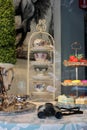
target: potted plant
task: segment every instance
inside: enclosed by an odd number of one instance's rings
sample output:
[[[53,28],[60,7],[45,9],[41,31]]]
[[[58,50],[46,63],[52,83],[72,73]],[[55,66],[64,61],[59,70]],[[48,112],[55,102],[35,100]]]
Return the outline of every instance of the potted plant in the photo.
[[[15,39],[15,12],[13,4],[13,1],[11,0],[0,0],[0,70],[1,72],[4,67],[7,71],[8,70],[14,66],[12,65],[16,63],[16,54]]]

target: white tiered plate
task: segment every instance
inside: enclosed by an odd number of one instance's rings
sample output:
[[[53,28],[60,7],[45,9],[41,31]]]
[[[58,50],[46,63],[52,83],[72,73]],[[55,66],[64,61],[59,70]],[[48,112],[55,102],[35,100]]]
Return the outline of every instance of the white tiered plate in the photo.
[[[66,83],[62,82],[61,85],[66,86],[80,86],[78,87],[82,86],[80,87],[84,86],[82,87],[87,87],[87,84],[81,83]]]
[[[76,107],[76,105],[74,104],[69,104],[61,103],[57,102],[56,105],[57,106],[61,107],[70,108]]]
[[[71,108],[76,107],[80,107],[82,109],[87,109],[87,104],[66,104],[57,102],[56,105],[56,106],[60,107]]]
[[[31,77],[36,80],[49,80],[51,78],[49,76],[41,75],[38,75]]]
[[[44,68],[49,66],[50,64],[51,66],[51,62],[47,61],[42,61],[44,60],[40,61],[35,61],[31,62],[31,66],[32,65],[35,67],[44,67]]]
[[[72,62],[65,60],[64,61],[64,65],[67,66],[73,66],[71,67],[75,66],[79,66],[77,67],[82,66],[87,66],[87,62]]]
[[[36,47],[32,47],[31,50],[31,51],[36,52],[40,51],[43,52],[47,52],[53,49],[53,46],[40,46]]]

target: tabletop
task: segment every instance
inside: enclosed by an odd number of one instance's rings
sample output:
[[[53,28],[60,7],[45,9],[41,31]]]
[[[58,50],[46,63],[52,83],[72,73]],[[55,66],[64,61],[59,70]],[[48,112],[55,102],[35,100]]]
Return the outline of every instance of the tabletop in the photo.
[[[21,113],[17,114],[4,115],[0,115],[0,130],[87,130],[87,110],[84,110],[83,114],[78,114],[65,116],[64,115],[62,119],[57,119],[54,117],[48,117],[45,119],[39,119],[37,116],[37,110],[36,110],[32,112]]]

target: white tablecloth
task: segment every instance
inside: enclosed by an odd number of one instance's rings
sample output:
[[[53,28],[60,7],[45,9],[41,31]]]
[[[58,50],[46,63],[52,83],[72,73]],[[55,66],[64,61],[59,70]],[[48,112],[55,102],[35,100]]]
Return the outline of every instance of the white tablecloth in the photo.
[[[62,116],[64,117],[61,119],[57,119],[54,117],[48,117],[45,119],[39,119],[37,116],[37,110],[33,111],[35,112],[29,112],[18,114],[2,115],[0,113],[0,130],[87,130],[87,110],[84,110],[83,114],[78,114],[66,116]],[[38,106],[39,104],[36,103],[38,108]]]
[[[54,117],[52,117],[48,118],[48,117],[45,119],[39,119],[37,116],[37,111],[35,111],[31,113],[29,112],[20,114],[4,115],[0,115],[0,130],[87,130],[87,109],[86,111],[85,109],[83,114],[78,114],[66,116],[62,116],[64,117],[61,119],[57,119]]]

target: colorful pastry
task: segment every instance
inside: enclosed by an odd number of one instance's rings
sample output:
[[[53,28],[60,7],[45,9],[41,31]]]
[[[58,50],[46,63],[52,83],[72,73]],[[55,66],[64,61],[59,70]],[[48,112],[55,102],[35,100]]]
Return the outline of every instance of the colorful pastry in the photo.
[[[65,95],[59,95],[58,98],[58,103],[67,104],[74,104],[74,98],[72,97],[68,97]]]
[[[70,85],[72,85],[72,80],[71,80],[67,79],[69,80],[64,80],[64,84],[65,86]]]
[[[81,85],[81,80],[72,80],[72,84],[75,85]]]
[[[84,105],[87,104],[87,97],[86,96],[84,97],[82,96],[75,99],[75,104],[80,104]]]
[[[87,80],[81,80],[82,84],[83,85],[87,85]]]

